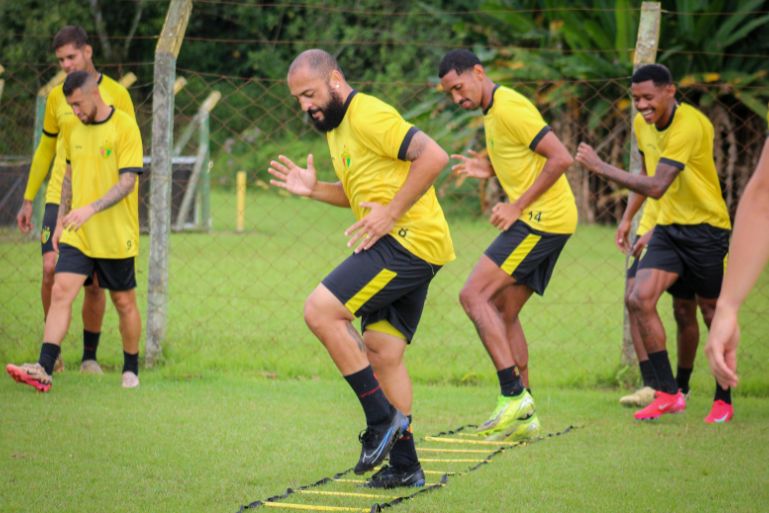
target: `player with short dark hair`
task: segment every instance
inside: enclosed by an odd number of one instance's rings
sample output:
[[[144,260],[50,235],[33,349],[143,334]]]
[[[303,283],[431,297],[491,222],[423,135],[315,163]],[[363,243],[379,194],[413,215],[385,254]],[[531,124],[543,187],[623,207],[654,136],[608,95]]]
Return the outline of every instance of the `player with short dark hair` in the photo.
[[[729,249],[729,260],[707,343],[706,352],[712,372],[722,387],[733,387],[738,384],[737,365],[737,353],[740,337],[738,318],[740,308],[769,260],[769,138],[767,138],[755,171],[742,194],[735,217],[734,228]]]
[[[560,253],[577,224],[577,210],[573,194],[564,173],[573,162],[570,154],[532,103],[517,91],[494,83],[487,75],[478,57],[466,49],[449,51],[443,58],[438,69],[443,89],[457,105],[466,110],[483,109],[487,157],[470,150],[470,156],[451,155],[461,162],[452,168],[461,175],[478,178],[497,177],[508,197],[508,201],[493,206],[490,222],[501,232],[480,258],[460,294],[460,302],[473,323],[495,366],[500,386],[497,407],[489,419],[480,426],[479,433],[487,438],[517,440],[536,436],[540,429],[533,398],[528,390],[528,347],[518,314],[533,293],[544,294]]]
[[[374,468],[389,455],[389,462],[366,482],[368,487],[424,486],[425,478],[418,460],[411,431],[412,385],[403,360],[405,348],[411,342],[419,323],[430,282],[441,267],[455,258],[448,226],[432,185],[448,161],[448,155],[431,138],[406,121],[391,106],[374,97],[351,89],[334,57],[322,50],[310,49],[297,56],[288,70],[287,81],[291,93],[316,128],[325,132],[337,182],[318,182],[312,155],[308,155],[306,169],[299,166],[283,155],[270,163],[271,183],[295,194],[352,210],[357,221],[344,232],[355,252],[326,276],[305,301],[305,322],[326,348],[338,369],[358,397],[365,414],[367,427],[361,435],[362,451],[354,470],[358,475]],[[361,316],[362,337],[350,323]]]
[[[68,75],[61,90],[78,121],[67,124],[61,134],[58,148],[66,164],[61,189],[61,201],[52,243],[59,256],[56,266],[50,307],[46,320],[43,342],[38,363],[20,365],[8,364],[6,370],[16,380],[45,393],[51,389],[53,367],[60,351],[60,345],[69,327],[72,303],[85,282],[93,276],[97,276],[99,286],[110,290],[110,295],[118,313],[124,353],[122,385],[125,389],[139,386],[138,359],[141,322],[136,300],[135,258],[138,254],[139,233],[138,212],[138,176],[143,170],[142,142],[138,126],[132,116],[105,103],[101,97],[97,79],[86,71],[76,71]]]
[[[628,305],[635,283],[635,278],[641,256],[645,251],[655,226],[658,209],[656,200],[632,193],[617,229],[615,241],[620,250],[632,255],[631,264],[626,273],[625,304]],[[677,343],[678,355],[676,379],[679,388],[686,398],[689,392],[690,380],[699,343],[699,328],[697,318],[697,305],[694,293],[680,277],[667,291],[672,296],[673,312],[677,328]],[[628,407],[645,407],[653,401],[659,384],[655,373],[643,344],[634,310],[628,308],[628,318],[632,343],[637,357],[642,381],[642,387],[620,398],[619,403]],[[631,242],[629,236],[633,217],[642,204],[643,210],[635,238]],[[648,173],[643,153],[641,153],[642,165]]]
[[[31,219],[34,199],[51,168],[45,198],[45,209],[41,229],[43,267],[41,289],[42,304],[46,317],[50,306],[56,259],[51,237],[55,228],[61,193],[61,185],[66,165],[59,145],[61,141],[59,135],[71,124],[78,122],[62,91],[62,84],[52,89],[47,98],[43,126],[43,132],[33,158],[22,205],[17,216],[17,224],[21,232],[26,233],[32,229]],[[62,70],[69,74],[76,71],[84,71],[98,79],[100,94],[105,101],[135,118],[133,104],[127,90],[111,78],[98,72],[93,65],[93,52],[86,31],[80,26],[64,26],[54,37],[52,46]],[[84,347],[80,372],[101,374],[102,370],[97,361],[97,351],[106,301],[104,293],[95,281],[91,280],[86,288],[82,311]]]
[[[638,420],[655,419],[664,414],[681,412],[687,403],[673,375],[666,347],[664,327],[657,312],[656,305],[662,293],[681,278],[696,294],[706,325],[710,325],[720,291],[731,226],[727,209],[723,197],[713,156],[714,128],[706,116],[688,104],[679,104],[675,98],[676,89],[668,70],[658,63],[639,67],[632,76],[631,92],[638,112],[633,122],[639,149],[644,155],[645,170],[654,169],[652,174],[631,175],[601,160],[590,145],[580,143],[576,159],[591,172],[629,188],[637,194],[659,200],[656,224],[645,255],[641,258],[634,288],[629,299],[629,307],[637,318],[641,337],[660,386],[652,403],[634,414]],[[709,423],[727,422],[734,416],[730,390],[717,384],[713,406],[705,421]]]

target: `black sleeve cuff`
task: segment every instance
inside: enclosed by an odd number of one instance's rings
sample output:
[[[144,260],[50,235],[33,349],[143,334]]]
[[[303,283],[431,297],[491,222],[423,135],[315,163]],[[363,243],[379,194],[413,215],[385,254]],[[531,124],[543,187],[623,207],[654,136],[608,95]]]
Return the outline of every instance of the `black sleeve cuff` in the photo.
[[[65,159],[65,161],[67,165],[71,164],[70,160],[69,159]]]
[[[548,133],[552,131],[551,127],[546,125],[540,131],[534,138],[531,142],[529,146],[529,150],[535,151],[539,143],[544,136]]]
[[[128,173],[143,174],[144,170],[143,168],[139,167],[125,167],[127,168],[123,168],[119,169],[119,174]]]
[[[411,141],[414,135],[419,132],[419,129],[413,126],[408,130],[400,146],[398,153],[398,160],[407,160],[406,157],[407,151]]]
[[[680,170],[683,170],[685,166],[683,163],[670,159],[666,158],[662,157],[664,158],[660,158],[659,163],[666,164],[674,167]]]
[[[56,138],[58,135],[58,133],[54,133],[48,132],[47,131],[43,129],[42,132],[45,135],[52,138]]]

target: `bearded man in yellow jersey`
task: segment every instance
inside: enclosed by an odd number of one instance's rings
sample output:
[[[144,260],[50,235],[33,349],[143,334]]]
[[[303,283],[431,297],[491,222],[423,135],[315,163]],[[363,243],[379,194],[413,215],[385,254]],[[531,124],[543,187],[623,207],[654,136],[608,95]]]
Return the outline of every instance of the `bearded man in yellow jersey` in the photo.
[[[24,200],[17,216],[17,225],[23,234],[33,229],[31,224],[33,201],[47,175],[50,167],[51,174],[47,187],[45,199],[45,210],[41,228],[43,267],[41,293],[44,315],[47,316],[50,305],[56,259],[52,243],[61,194],[61,185],[66,165],[60,146],[60,134],[70,125],[78,122],[62,91],[62,85],[58,85],[49,93],[46,102],[42,136],[34,155],[24,195]],[[134,109],[129,93],[123,86],[95,69],[92,58],[93,52],[85,30],[78,26],[64,26],[54,37],[52,45],[61,69],[68,74],[77,71],[86,71],[98,80],[100,93],[105,101],[135,118]],[[102,374],[96,356],[105,307],[105,295],[96,283],[89,279],[86,287],[82,311],[84,348],[80,372]],[[59,358],[57,366],[62,364]]]
[[[726,270],[721,293],[719,297],[706,348],[706,353],[713,373],[720,384],[725,387],[734,387],[738,384],[737,365],[737,350],[740,338],[738,316],[741,306],[769,261],[769,136],[764,143],[758,164],[741,197],[735,217],[734,230],[729,249],[729,265]]]
[[[669,69],[656,63],[637,68],[631,79],[631,91],[638,113],[633,123],[639,149],[644,155],[645,169],[655,169],[652,175],[632,175],[601,160],[590,145],[580,143],[576,159],[591,172],[627,187],[638,194],[659,200],[656,223],[645,255],[641,258],[635,284],[627,304],[637,319],[640,335],[660,384],[653,403],[635,413],[637,420],[655,419],[666,413],[676,413],[685,410],[686,402],[673,375],[666,347],[665,332],[656,307],[662,293],[681,278],[695,293],[707,327],[711,323],[722,281],[731,225],[714,162],[713,151],[714,129],[706,116],[689,104],[679,104],[675,98],[675,89]],[[714,403],[705,421],[710,423],[728,422],[733,416],[730,390],[716,383]]]
[[[284,156],[270,163],[271,183],[295,194],[352,210],[357,221],[344,231],[354,252],[328,275],[306,300],[304,311],[305,322],[323,344],[339,370],[358,397],[365,414],[367,427],[360,437],[362,452],[354,470],[358,475],[371,470],[389,455],[389,462],[365,483],[369,487],[423,486],[425,481],[411,434],[412,385],[403,360],[405,348],[411,342],[419,322],[430,282],[440,268],[455,257],[448,226],[432,185],[449,159],[439,144],[404,120],[394,108],[374,97],[352,89],[335,59],[324,50],[315,49],[302,52],[291,64],[287,78],[289,90],[316,128],[325,133],[338,182],[318,182],[311,154],[304,169]],[[360,316],[362,337],[350,323]]]
[[[473,323],[496,368],[500,389],[497,406],[490,418],[479,427],[479,434],[490,439],[519,440],[535,436],[541,431],[533,400],[528,389],[528,351],[519,313],[533,293],[544,294],[560,252],[577,225],[577,211],[574,198],[564,173],[573,162],[570,154],[530,101],[514,90],[494,83],[487,75],[477,56],[468,50],[460,49],[446,53],[439,66],[441,85],[454,103],[466,110],[483,109],[487,151],[490,160],[473,151],[468,156],[452,155],[461,162],[452,168],[462,175],[479,178],[496,176],[510,200],[493,206],[490,223],[501,232],[480,258],[460,294],[460,302]]]
[[[96,276],[100,287],[107,288],[118,313],[124,353],[122,384],[126,389],[138,386],[138,356],[141,321],[136,301],[134,260],[138,252],[139,233],[138,214],[138,176],[143,170],[143,153],[139,128],[131,116],[103,102],[96,79],[87,71],[77,71],[68,75],[63,85],[63,92],[79,122],[68,125],[62,133],[61,149],[67,165],[62,183],[61,202],[52,243],[59,256],[56,267],[50,307],[46,320],[42,347],[38,363],[19,365],[7,364],[6,371],[16,380],[43,392],[50,390],[52,384],[51,373],[70,322],[72,304],[80,289],[89,277]]]

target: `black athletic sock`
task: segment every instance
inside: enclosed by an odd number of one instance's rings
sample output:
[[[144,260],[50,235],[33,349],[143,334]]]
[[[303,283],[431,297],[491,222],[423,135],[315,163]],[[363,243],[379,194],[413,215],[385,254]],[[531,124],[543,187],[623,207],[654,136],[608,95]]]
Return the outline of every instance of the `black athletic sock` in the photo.
[[[374,374],[370,365],[360,371],[344,377],[358,397],[365,414],[367,425],[374,425],[383,423],[388,421],[392,414],[392,407],[383,392],[377,379]]]
[[[138,357],[139,353],[134,354],[130,354],[123,351],[124,359],[124,363],[122,372],[126,372],[128,371],[132,372],[138,376],[139,371],[138,362]]]
[[[685,368],[678,366],[677,368],[676,381],[679,389],[681,389],[682,393],[687,394],[690,388],[689,383],[693,368]]]
[[[664,350],[648,354],[652,366],[659,382],[659,390],[669,394],[674,394],[677,392],[678,388],[675,378],[674,378],[667,351]]]
[[[390,453],[390,463],[394,468],[411,470],[419,465],[419,462],[415,447],[415,444],[411,427],[412,416],[409,414],[409,428],[395,443]]]
[[[500,386],[500,391],[503,396],[516,396],[520,394],[525,390],[517,368],[514,364],[513,366],[499,371],[497,373]]]
[[[83,332],[83,355],[82,360],[96,360],[97,358],[96,354],[97,350],[99,344],[100,332],[92,332],[85,330]]]
[[[45,370],[49,375],[53,374],[53,370],[56,360],[60,353],[60,346],[55,344],[43,342],[38,362]]]
[[[659,385],[658,386],[656,375],[654,371],[654,367],[648,359],[643,361],[639,361],[639,365],[640,371],[642,377],[643,385],[654,389],[658,389]]]
[[[729,388],[724,389],[716,382],[714,401],[721,400],[728,404],[732,404],[731,395],[731,389]]]

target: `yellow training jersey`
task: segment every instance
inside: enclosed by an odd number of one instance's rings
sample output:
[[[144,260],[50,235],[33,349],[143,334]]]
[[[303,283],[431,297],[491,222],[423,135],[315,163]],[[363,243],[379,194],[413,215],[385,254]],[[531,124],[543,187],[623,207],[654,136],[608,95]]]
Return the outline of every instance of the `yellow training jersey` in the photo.
[[[410,141],[417,129],[405,121],[393,107],[372,96],[361,93],[353,92],[347,100],[345,116],[339,126],[327,133],[327,140],[335,172],[342,185],[356,219],[362,219],[370,210],[360,206],[362,202],[388,204],[400,189],[407,178],[412,163],[404,158]],[[416,256],[434,265],[442,265],[454,259],[454,252],[448,226],[434,189],[430,187],[402,217],[398,219],[390,233],[403,247]]]
[[[79,122],[72,109],[67,103],[62,88],[62,84],[58,84],[49,94],[46,102],[41,143],[35,153],[30,170],[30,174],[23,199],[33,201],[46,176],[51,165],[51,160],[54,156],[50,149],[55,147],[55,157],[45,196],[45,203],[60,204],[61,186],[65,168],[65,164],[60,145],[61,141],[59,134],[68,128],[71,124]],[[98,81],[100,95],[106,104],[111,105],[129,114],[131,118],[135,119],[134,108],[129,94],[125,87],[109,77],[101,74]],[[56,141],[55,146],[50,141]]]
[[[657,205],[657,201],[650,197],[647,197],[643,205],[643,210],[636,233],[641,236],[653,229],[656,224],[658,210]]]
[[[653,229],[656,224],[658,211],[657,200],[648,196],[644,202],[642,215],[636,232],[640,237]],[[657,161],[652,162],[653,156],[649,156],[648,161],[646,154],[639,150],[644,163],[644,167],[646,171],[647,176],[654,176],[656,169]]]
[[[496,86],[493,93],[492,102],[484,113],[484,122],[487,150],[496,175],[511,202],[513,202],[529,189],[541,172],[547,159],[533,150],[550,129],[535,106],[521,94],[507,87]],[[571,234],[576,230],[577,220],[577,210],[575,200],[566,176],[562,174],[552,186],[526,208],[519,219],[533,228],[541,231],[560,234]]]
[[[100,198],[118,183],[120,174],[128,172],[140,174],[143,169],[143,153],[140,132],[135,120],[124,112],[114,109],[108,120],[90,124],[77,123],[62,134],[62,151],[72,170],[72,210],[88,205]],[[65,230],[60,241],[75,247],[91,258],[118,259],[133,257],[138,254],[139,231],[138,210],[138,179],[132,192],[115,204],[94,215],[76,231]]]
[[[647,170],[655,169],[659,163],[669,164],[681,170],[662,197],[658,201],[657,225],[681,224],[685,225],[706,224],[719,228],[730,229],[731,225],[727,208],[724,200],[713,157],[714,129],[707,117],[695,108],[687,104],[680,104],[675,108],[669,125],[660,131],[653,123],[648,125],[638,113],[633,122],[639,149],[643,153]]]

